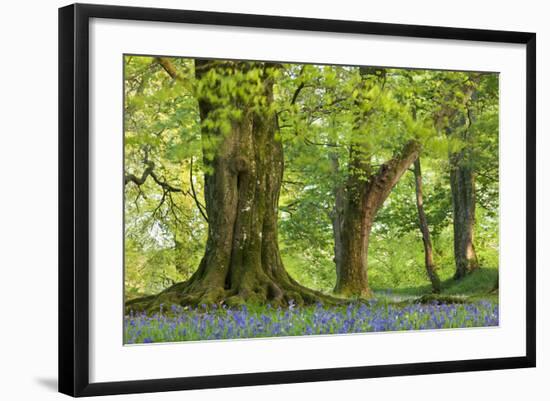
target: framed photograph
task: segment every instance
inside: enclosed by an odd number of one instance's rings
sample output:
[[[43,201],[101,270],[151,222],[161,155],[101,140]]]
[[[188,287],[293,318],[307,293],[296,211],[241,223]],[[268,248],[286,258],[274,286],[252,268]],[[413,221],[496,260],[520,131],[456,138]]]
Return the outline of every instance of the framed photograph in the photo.
[[[535,33],[160,9],[77,4],[59,9],[59,391],[74,396],[82,396],[535,367]]]

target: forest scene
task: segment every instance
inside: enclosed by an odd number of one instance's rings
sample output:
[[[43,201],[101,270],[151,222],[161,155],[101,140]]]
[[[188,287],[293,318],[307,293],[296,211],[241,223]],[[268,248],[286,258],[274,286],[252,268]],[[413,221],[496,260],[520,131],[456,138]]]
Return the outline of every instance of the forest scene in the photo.
[[[124,344],[353,333],[499,326],[499,73],[336,65],[327,65],[124,55],[124,297]]]

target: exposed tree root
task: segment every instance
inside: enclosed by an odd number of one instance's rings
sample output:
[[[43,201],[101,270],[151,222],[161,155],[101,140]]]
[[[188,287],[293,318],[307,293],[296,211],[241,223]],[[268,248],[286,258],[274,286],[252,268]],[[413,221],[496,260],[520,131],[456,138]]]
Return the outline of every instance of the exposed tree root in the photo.
[[[230,307],[235,307],[246,304],[269,304],[274,307],[286,307],[292,304],[297,305],[309,305],[320,303],[332,305],[340,304],[350,301],[343,298],[339,298],[304,287],[288,276],[288,280],[276,283],[272,280],[257,280],[252,283],[241,284],[239,288],[233,289],[225,289],[221,287],[208,285],[205,281],[189,279],[189,281],[178,283],[155,295],[130,300],[125,304],[126,313],[132,312],[144,312],[151,314],[159,311],[162,305],[164,310],[169,310],[172,305],[183,306],[199,306],[226,305]]]

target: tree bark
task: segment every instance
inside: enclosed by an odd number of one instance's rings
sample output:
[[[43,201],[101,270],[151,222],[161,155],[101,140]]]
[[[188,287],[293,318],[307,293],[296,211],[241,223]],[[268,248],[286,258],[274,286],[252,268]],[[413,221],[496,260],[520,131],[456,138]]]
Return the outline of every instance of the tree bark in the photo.
[[[342,262],[343,248],[343,222],[344,218],[345,196],[344,188],[342,184],[337,181],[333,187],[334,205],[330,215],[332,224],[334,243],[334,260],[336,271],[336,283],[340,280]],[[333,176],[338,177],[340,173],[339,159],[337,154],[330,154]]]
[[[371,298],[372,294],[368,284],[367,265],[367,259],[370,233],[376,214],[389,195],[392,189],[404,173],[417,157],[420,147],[419,143],[415,141],[409,141],[393,158],[380,166],[379,170],[375,173],[370,172],[370,164],[357,149],[351,146],[348,178],[345,187],[346,199],[344,209],[342,229],[342,261],[339,275],[335,288],[335,293],[350,297]]]
[[[466,102],[465,106],[466,110],[465,115],[456,113],[454,117],[454,124],[447,131],[450,136],[457,135],[464,143],[462,149],[457,152],[449,153],[450,167],[450,182],[452,198],[453,212],[454,246],[455,264],[456,268],[454,278],[461,279],[471,272],[479,268],[479,264],[475,250],[474,243],[475,211],[475,172],[473,166],[473,157],[471,144],[473,139],[470,128],[472,123],[472,116]],[[467,94],[467,100],[471,99],[475,92],[471,89]]]
[[[414,163],[416,201],[419,221],[419,226],[422,236],[424,248],[426,270],[432,286],[432,293],[439,293],[441,290],[441,285],[439,277],[436,271],[436,267],[433,260],[433,251],[427,219],[424,209],[423,202],[423,189],[421,165],[420,158],[417,158]]]
[[[226,303],[231,306],[246,302],[279,305],[310,303],[335,299],[301,286],[289,276],[283,266],[279,251],[277,225],[279,194],[284,168],[282,143],[276,138],[276,117],[271,108],[273,97],[273,83],[268,70],[274,66],[262,63],[217,62],[209,60],[196,60],[196,73],[198,82],[209,73],[216,73],[220,80],[204,84],[199,99],[199,109],[202,122],[203,151],[206,168],[205,179],[205,205],[209,227],[205,253],[197,270],[187,282],[175,284],[144,304],[134,302],[126,307],[150,311],[157,310],[161,303],[187,305]],[[247,73],[252,68],[258,69],[260,75],[259,80],[239,82],[240,87],[255,87],[246,96],[222,92],[222,82]],[[222,130],[223,124],[211,124],[226,114],[229,109],[239,110],[240,116],[231,119],[229,129]],[[261,89],[257,89],[256,81],[262,83]]]
[[[464,278],[468,273],[479,268],[479,264],[475,250],[474,243],[475,207],[475,176],[469,161],[469,152],[466,148],[461,151],[451,155],[451,165],[450,178],[453,208],[454,250],[456,269],[454,277],[456,279]]]
[[[479,264],[475,250],[474,243],[475,209],[475,172],[473,168],[472,139],[471,125],[473,117],[469,108],[469,104],[476,96],[475,87],[479,81],[481,75],[474,75],[461,87],[463,94],[460,107],[443,106],[440,112],[436,115],[435,124],[439,129],[444,128],[448,137],[455,137],[464,143],[461,150],[449,153],[450,175],[450,181],[453,210],[454,252],[456,269],[454,279],[462,279],[466,274],[479,268]]]

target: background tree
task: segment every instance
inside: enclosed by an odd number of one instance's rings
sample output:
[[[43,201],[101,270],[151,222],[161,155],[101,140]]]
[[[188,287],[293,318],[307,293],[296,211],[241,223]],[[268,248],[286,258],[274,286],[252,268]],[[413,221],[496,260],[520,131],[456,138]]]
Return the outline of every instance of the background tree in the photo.
[[[319,154],[315,165],[319,166],[319,159],[324,160],[322,171],[330,171],[334,177],[332,187],[333,206],[330,216],[334,237],[334,259],[336,267],[336,292],[348,296],[370,297],[366,264],[370,232],[377,212],[401,176],[413,161],[421,147],[420,142],[427,131],[415,123],[406,107],[396,101],[393,91],[407,83],[402,80],[398,72],[391,70],[388,78],[386,69],[325,67],[319,68],[309,67],[299,72],[301,82],[296,91],[300,90],[298,115],[303,118],[290,124],[295,131],[294,136],[298,138],[305,136],[304,143],[320,148],[311,150],[312,154]],[[328,195],[326,187],[323,192]]]
[[[424,247],[425,261],[426,270],[431,283],[433,292],[438,294],[441,290],[441,283],[434,264],[433,249],[429,227],[424,208],[422,174],[420,156],[414,162],[415,189],[416,195],[416,201],[418,213],[419,226],[422,234],[422,239]]]
[[[454,73],[439,77],[441,84],[438,89],[438,97],[442,99],[441,106],[436,115],[436,125],[459,145],[449,151],[451,192],[453,203],[454,245],[456,270],[455,275],[456,280],[462,278],[468,273],[478,269],[480,265],[474,244],[474,237],[476,214],[476,178],[480,161],[488,155],[478,143],[494,136],[489,136],[479,133],[482,127],[496,131],[498,139],[498,127],[487,127],[487,118],[494,117],[494,103],[498,98],[495,93],[496,83],[494,74],[466,73]],[[484,122],[478,125],[476,121],[481,117]],[[481,115],[485,110],[490,116]]]

